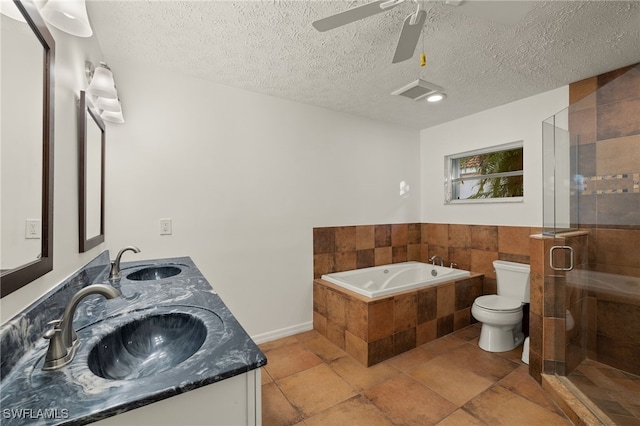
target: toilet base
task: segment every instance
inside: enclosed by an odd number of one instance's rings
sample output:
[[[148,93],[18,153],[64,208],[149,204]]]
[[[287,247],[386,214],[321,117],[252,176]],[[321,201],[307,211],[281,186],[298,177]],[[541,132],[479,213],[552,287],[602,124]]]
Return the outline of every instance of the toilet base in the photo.
[[[489,352],[504,352],[512,350],[522,344],[524,340],[524,335],[520,327],[505,328],[504,326],[493,326],[483,323],[478,345],[482,349]]]

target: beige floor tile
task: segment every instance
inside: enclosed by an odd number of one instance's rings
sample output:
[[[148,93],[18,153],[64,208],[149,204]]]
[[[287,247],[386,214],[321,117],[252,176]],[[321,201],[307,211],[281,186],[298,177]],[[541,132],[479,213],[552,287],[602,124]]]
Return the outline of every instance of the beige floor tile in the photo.
[[[426,350],[421,347],[416,348],[396,356],[384,362],[400,370],[405,371],[415,367],[420,364],[430,360],[436,357],[434,353]]]
[[[447,416],[456,409],[456,406],[435,392],[424,386],[405,374],[401,374],[396,377],[380,384],[364,392],[363,395],[369,399],[396,425],[418,425],[425,426],[435,424]]]
[[[340,403],[310,418],[304,420],[305,426],[325,426],[329,425],[362,426],[393,426],[392,422],[372,403],[368,399],[361,396],[357,396],[346,401]]]
[[[449,361],[461,367],[489,380],[494,381],[501,379],[514,370],[520,365],[525,365],[521,363],[515,363],[496,354],[482,350],[478,346],[470,344],[466,344],[453,349],[445,355]]]
[[[587,377],[597,386],[603,388],[611,390],[618,390],[619,387],[612,378],[606,376],[603,372],[604,369],[601,369],[593,365],[586,365],[584,364],[579,366],[579,370]]]
[[[560,415],[564,415],[562,412],[557,406],[550,397],[534,379],[529,374],[527,365],[522,365],[498,382],[500,385],[513,392],[535,403],[548,410]]]
[[[640,380],[616,379],[612,380],[618,385],[618,389],[623,389],[632,393],[638,397],[634,400],[640,404]]]
[[[637,426],[640,424],[640,420],[636,417],[633,417],[617,415],[612,414],[612,415],[608,416],[614,421],[617,426]]]
[[[463,406],[466,411],[474,417],[483,421],[491,425],[506,425],[510,426],[517,425],[528,426],[549,425],[569,425],[571,424],[566,417],[562,417],[510,391],[499,385],[495,385]]]
[[[640,405],[636,404],[629,403],[625,401],[621,401],[621,404],[632,414],[639,419],[639,425],[640,423]],[[640,398],[640,394],[635,396],[636,399]]]
[[[448,352],[465,343],[465,340],[460,339],[452,336],[451,335],[447,335],[431,342],[422,345],[419,347],[425,350],[434,355],[440,355]]]
[[[472,416],[462,409],[458,409],[436,425],[441,426],[485,426],[486,423]]]
[[[292,404],[303,412],[306,417],[312,416],[336,404],[357,395],[357,391],[324,363],[279,380],[275,380],[285,396]]]
[[[355,388],[360,391],[367,389],[381,382],[399,374],[399,370],[392,366],[385,363],[380,363],[367,368],[362,365],[350,356],[346,356],[334,360],[328,364],[332,369]]]
[[[617,401],[599,400],[592,400],[596,405],[608,415],[616,415],[633,417],[633,413],[628,410],[621,404]]]
[[[338,358],[346,356],[348,354],[342,350],[322,335],[318,334],[317,336],[304,340],[304,345],[324,361],[328,362]]]
[[[267,368],[262,368],[261,375],[261,383],[262,385],[273,382],[273,380],[266,369]]]
[[[274,382],[262,386],[262,421],[264,426],[292,425],[302,419],[302,414],[297,411],[287,400]]]
[[[260,349],[264,352],[266,352],[277,348],[283,346],[298,342],[298,339],[294,336],[289,336],[287,337],[268,342],[258,345]]]
[[[479,338],[481,329],[481,325],[482,324],[478,323],[464,328],[452,333],[452,337],[453,336],[462,340],[469,341],[474,339]]]
[[[448,360],[448,355],[444,355],[436,358],[408,371],[408,374],[427,386],[453,403],[458,407],[475,397],[491,386],[493,382],[487,379],[477,375],[470,371],[461,368],[456,364]]]
[[[526,365],[522,362],[522,358],[523,346],[521,345],[510,351],[494,353],[494,355],[496,355],[521,365]],[[476,341],[476,345],[477,347],[477,343]]]
[[[284,346],[280,346],[272,350],[264,352],[268,360],[265,368],[274,381],[291,375],[322,363],[322,360],[296,340],[295,342]]]
[[[314,330],[308,330],[310,331],[299,333],[294,336],[297,340],[301,342],[305,342],[307,340],[315,338],[319,336],[322,336],[318,331]]]

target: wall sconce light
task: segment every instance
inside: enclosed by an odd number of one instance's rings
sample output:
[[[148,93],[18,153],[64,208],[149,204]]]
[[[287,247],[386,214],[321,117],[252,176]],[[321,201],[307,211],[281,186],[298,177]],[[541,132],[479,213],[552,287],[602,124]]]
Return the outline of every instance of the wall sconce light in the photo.
[[[101,111],[103,112],[99,114],[103,120],[115,123],[119,123],[120,124],[125,122],[122,112],[122,111],[115,112],[105,111]]]
[[[85,64],[85,72],[90,82],[86,92],[92,95],[109,99],[117,99],[117,93],[112,72],[104,62],[101,62],[98,66],[94,68],[93,64],[87,61]]]
[[[112,73],[108,66],[102,61],[96,68],[90,61],[85,61],[85,74],[89,85],[87,89],[87,93],[92,96],[92,100],[95,107],[100,111],[100,115],[104,120],[116,123],[124,123],[121,104],[119,100]]]
[[[93,33],[88,17],[85,0],[48,0],[41,10],[41,14],[46,21],[55,27],[63,31],[78,37],[90,37]]]
[[[118,99],[110,99],[98,97],[95,103],[94,102],[95,107],[104,111],[117,112],[121,111],[121,107],[120,103]]]

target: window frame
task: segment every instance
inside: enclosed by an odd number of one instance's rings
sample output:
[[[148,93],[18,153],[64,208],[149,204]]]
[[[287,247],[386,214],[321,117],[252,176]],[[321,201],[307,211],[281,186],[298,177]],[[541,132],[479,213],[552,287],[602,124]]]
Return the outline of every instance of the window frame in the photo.
[[[524,178],[525,174],[524,165],[524,141],[521,140],[512,142],[454,154],[444,156],[444,205],[459,204],[473,204],[496,203],[520,203],[524,201]],[[467,199],[452,199],[454,191],[454,183],[460,180],[459,174],[460,170],[454,166],[455,161],[463,158],[476,155],[487,154],[510,150],[519,148],[523,148],[523,164],[522,171],[506,172],[483,175],[485,177],[498,177],[519,176],[523,176],[523,196],[511,197],[489,198]]]

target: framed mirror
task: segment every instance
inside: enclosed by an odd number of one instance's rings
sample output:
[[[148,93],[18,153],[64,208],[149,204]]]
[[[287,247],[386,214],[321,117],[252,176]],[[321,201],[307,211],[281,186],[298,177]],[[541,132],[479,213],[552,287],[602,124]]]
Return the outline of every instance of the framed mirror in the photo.
[[[80,91],[79,122],[79,252],[84,252],[104,242],[104,200],[105,140],[105,125],[98,112],[89,101],[86,92]]]
[[[53,188],[54,106],[54,62],[55,42],[32,0],[15,0],[7,6],[15,6],[26,23],[1,15],[1,92],[2,112],[1,157],[1,212],[2,222],[0,266],[0,297],[4,297],[49,272],[53,269]]]

